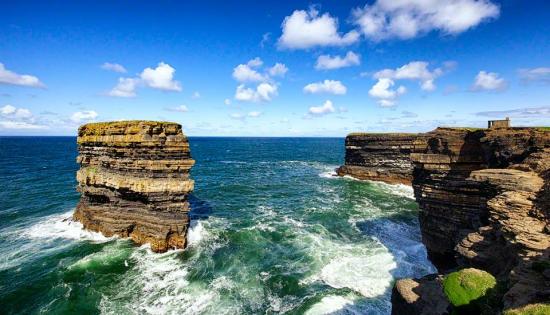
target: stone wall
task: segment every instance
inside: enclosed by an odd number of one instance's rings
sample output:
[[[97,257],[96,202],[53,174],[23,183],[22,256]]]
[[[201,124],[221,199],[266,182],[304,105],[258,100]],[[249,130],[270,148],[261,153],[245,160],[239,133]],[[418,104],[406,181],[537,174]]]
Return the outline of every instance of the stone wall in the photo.
[[[107,236],[117,235],[123,237],[129,237],[138,244],[150,244],[153,251],[162,252],[172,248],[184,248],[186,244],[186,235],[189,221],[188,214],[189,209],[188,194],[193,190],[194,182],[189,177],[189,171],[195,162],[191,158],[187,138],[183,135],[180,124],[149,121],[120,121],[122,122],[93,123],[80,126],[77,139],[79,154],[77,161],[81,166],[77,173],[78,189],[82,195],[73,217],[82,223],[86,229],[100,232]]]

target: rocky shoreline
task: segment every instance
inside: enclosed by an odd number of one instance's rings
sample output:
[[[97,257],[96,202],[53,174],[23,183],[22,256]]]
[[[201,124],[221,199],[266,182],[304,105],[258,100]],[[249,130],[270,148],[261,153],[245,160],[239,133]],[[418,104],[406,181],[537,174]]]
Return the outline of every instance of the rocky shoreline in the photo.
[[[438,269],[439,274],[417,279],[403,279],[396,282],[392,296],[393,314],[446,314],[458,309],[445,297],[443,280],[450,272],[472,267],[488,271],[498,280],[499,288],[492,291],[499,301],[489,305],[489,313],[513,309],[550,300],[550,220],[550,132],[534,128],[501,128],[473,130],[462,128],[440,128],[424,134],[350,134],[346,139],[346,164],[338,169],[337,173],[363,179],[378,180],[390,183],[412,183],[420,209],[419,218],[423,241],[430,259]]]
[[[179,124],[149,121],[119,121],[121,122],[92,123],[84,125],[79,128],[77,141],[79,154],[77,158],[80,168],[77,174],[78,190],[82,195],[73,217],[82,223],[86,229],[103,233],[108,236],[130,237],[136,244],[150,244],[152,251],[161,252],[174,248],[184,248],[186,244],[186,235],[189,222],[188,212],[189,208],[188,194],[193,190],[194,182],[189,177],[189,170],[195,164],[190,155],[188,142]]]

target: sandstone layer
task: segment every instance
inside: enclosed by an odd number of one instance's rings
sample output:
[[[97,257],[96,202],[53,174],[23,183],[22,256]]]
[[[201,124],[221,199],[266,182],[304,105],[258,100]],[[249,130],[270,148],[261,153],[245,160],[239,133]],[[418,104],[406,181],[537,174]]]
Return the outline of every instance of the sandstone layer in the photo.
[[[406,184],[411,184],[412,180],[413,167],[410,158],[410,154],[413,150],[419,135],[413,134],[353,133],[346,137],[345,144],[345,164],[337,169],[337,174],[340,176],[348,175],[358,179],[383,181],[388,183],[395,184],[399,183]]]
[[[189,172],[195,161],[191,159],[188,141],[182,132],[181,126],[175,123],[148,121],[122,121],[116,122],[86,124],[79,128],[77,141],[79,154],[77,158],[80,168],[77,173],[78,189],[82,195],[73,217],[82,223],[86,229],[103,233],[107,236],[129,237],[137,244],[150,244],[153,251],[162,252],[172,248],[184,248],[186,244],[186,235],[189,222],[188,214],[189,208],[188,194],[193,190],[194,182],[189,177]]]
[[[341,175],[348,175],[361,179],[379,180],[391,183],[412,183],[419,208],[419,219],[423,242],[427,249],[429,257],[441,274],[418,279],[403,279],[397,281],[392,294],[394,314],[412,313],[443,314],[451,311],[442,298],[440,280],[447,272],[461,268],[473,267],[489,271],[505,284],[501,297],[503,309],[511,309],[530,304],[550,301],[550,131],[536,128],[502,128],[474,130],[463,128],[439,128],[434,131],[422,134],[350,134],[346,139],[346,162],[337,172]]]

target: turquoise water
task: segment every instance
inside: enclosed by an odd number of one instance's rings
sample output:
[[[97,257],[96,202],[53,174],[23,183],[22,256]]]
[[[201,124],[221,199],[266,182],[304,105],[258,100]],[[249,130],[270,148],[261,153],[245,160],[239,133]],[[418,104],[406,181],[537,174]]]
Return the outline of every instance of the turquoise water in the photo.
[[[76,147],[74,138],[0,138],[0,313],[107,314],[389,314],[392,280],[397,277],[415,277],[436,271],[427,259],[425,249],[420,240],[416,205],[409,187],[333,177],[333,169],[343,162],[344,146],[343,139],[251,138],[190,138],[192,154],[197,163],[191,174],[197,183],[192,200],[192,222],[186,250],[154,255],[146,246],[138,247],[123,239],[109,238],[82,230],[80,224],[71,221],[70,216],[79,199],[75,189]]]

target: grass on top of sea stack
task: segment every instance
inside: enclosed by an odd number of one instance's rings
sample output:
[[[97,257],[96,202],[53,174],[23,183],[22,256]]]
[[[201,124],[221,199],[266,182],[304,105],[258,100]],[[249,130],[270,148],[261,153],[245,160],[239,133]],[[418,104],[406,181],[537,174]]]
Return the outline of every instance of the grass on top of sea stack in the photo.
[[[546,304],[539,303],[535,304],[529,304],[517,309],[508,310],[503,313],[505,315],[545,315],[550,314],[550,304]]]
[[[446,276],[443,282],[444,291],[450,302],[456,307],[470,304],[470,302],[477,300],[485,296],[488,290],[493,289],[497,283],[495,278],[487,272],[473,268],[469,268],[454,272],[453,272]]]

